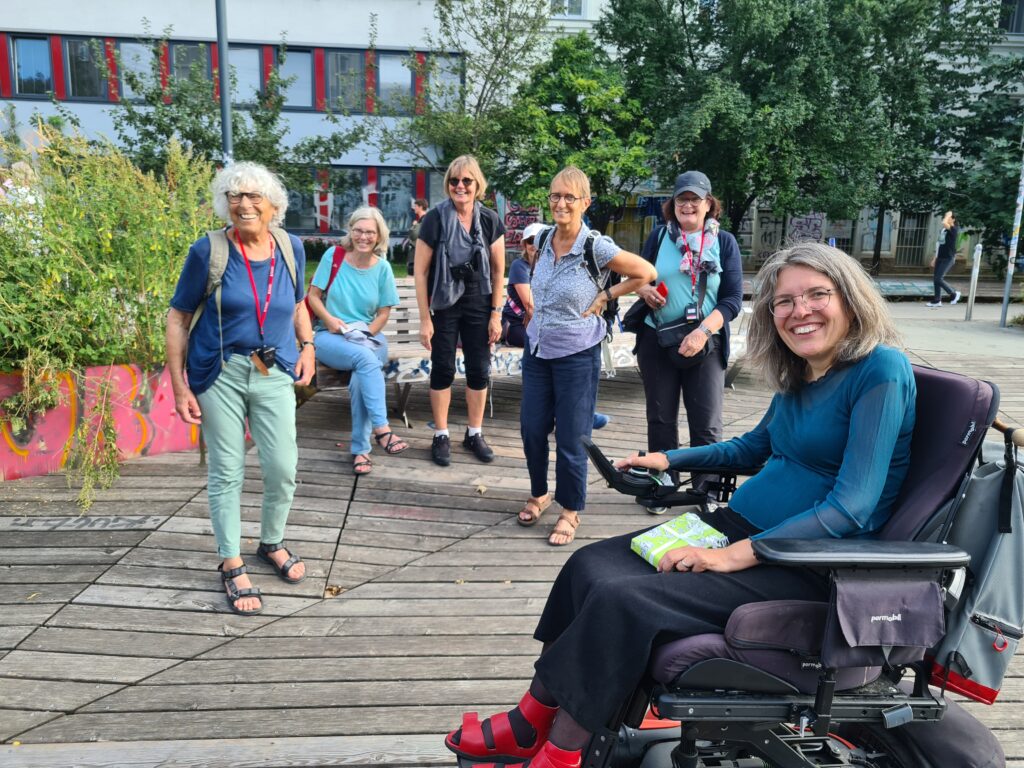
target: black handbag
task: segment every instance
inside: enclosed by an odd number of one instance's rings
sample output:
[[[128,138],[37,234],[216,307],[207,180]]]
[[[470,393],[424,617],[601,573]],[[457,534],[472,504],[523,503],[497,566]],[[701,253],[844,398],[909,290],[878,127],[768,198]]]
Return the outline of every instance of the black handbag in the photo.
[[[662,323],[658,323],[655,327],[656,340],[660,348],[670,351],[670,358],[674,366],[678,369],[688,369],[701,363],[710,353],[713,346],[709,340],[698,353],[688,357],[677,353],[678,347],[688,335],[699,328],[703,320],[702,309],[706,291],[707,273],[702,271],[699,280],[697,303],[697,317],[694,321],[681,318]]]

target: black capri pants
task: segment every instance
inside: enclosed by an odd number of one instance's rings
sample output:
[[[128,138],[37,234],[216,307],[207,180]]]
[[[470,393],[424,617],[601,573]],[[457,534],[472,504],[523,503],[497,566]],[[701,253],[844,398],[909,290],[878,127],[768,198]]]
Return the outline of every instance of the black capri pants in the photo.
[[[466,289],[466,293],[451,307],[433,312],[434,332],[431,341],[431,363],[430,388],[434,390],[445,390],[452,386],[456,370],[456,349],[460,338],[464,355],[467,389],[482,390],[488,388],[491,359],[488,328],[491,312],[491,294],[481,294],[477,285],[469,284]]]

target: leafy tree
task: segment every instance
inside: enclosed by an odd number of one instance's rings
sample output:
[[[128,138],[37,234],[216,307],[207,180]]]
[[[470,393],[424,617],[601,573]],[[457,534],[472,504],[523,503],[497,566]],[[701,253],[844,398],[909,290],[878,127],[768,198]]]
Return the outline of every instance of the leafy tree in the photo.
[[[504,115],[497,134],[499,150],[492,179],[497,187],[520,202],[543,205],[551,177],[566,164],[576,165],[589,175],[594,199],[590,214],[594,227],[603,230],[615,209],[621,206],[638,183],[651,175],[646,149],[653,127],[639,101],[628,97],[621,69],[612,63],[607,53],[584,33],[555,41],[550,58],[534,67],[527,81],[517,91],[513,108]]]
[[[713,4],[700,0],[611,0],[607,13],[598,26],[600,37],[618,50],[630,94],[646,105],[657,128],[651,151],[659,178],[668,179],[689,166],[707,172],[733,226],[737,226],[755,197],[771,199],[778,211],[822,210],[835,217],[852,215],[873,183],[863,161],[876,153],[876,126],[865,120],[861,106],[876,85],[870,71],[861,66],[866,55],[860,50],[858,4],[834,0],[722,0]]]
[[[135,95],[135,100],[123,99],[113,111],[114,127],[120,142],[141,170],[160,172],[166,166],[168,146],[173,138],[191,154],[213,162],[222,160],[222,148],[219,101],[215,98],[214,84],[202,63],[194,62],[188,77],[174,77],[162,72],[160,54],[167,47],[170,30],[166,30],[163,39],[146,41],[149,51],[149,70],[140,72],[120,65],[122,77]],[[361,140],[364,134],[361,128],[339,129],[304,138],[289,147],[284,144],[287,126],[282,117],[283,93],[290,80],[280,77],[280,65],[272,70],[265,89],[252,109],[232,108],[232,140],[235,160],[256,160],[281,175],[291,190],[313,189],[311,166],[326,166]],[[327,112],[323,118],[334,126],[338,124],[337,115]],[[233,71],[227,79],[235,93],[237,84]],[[287,54],[283,44],[278,64],[283,64]]]
[[[410,55],[408,63],[424,80],[423,94],[398,105],[400,110],[388,109],[394,105],[380,105],[379,114],[371,123],[370,139],[384,159],[394,154],[408,159],[416,166],[441,172],[458,155],[469,153],[477,156],[487,173],[497,150],[497,135],[521,73],[526,72],[537,61],[545,45],[545,30],[550,17],[550,0],[436,0],[434,11],[438,31],[425,34],[423,46],[432,53],[420,61],[416,55]],[[395,118],[390,115],[397,111],[408,116]]]

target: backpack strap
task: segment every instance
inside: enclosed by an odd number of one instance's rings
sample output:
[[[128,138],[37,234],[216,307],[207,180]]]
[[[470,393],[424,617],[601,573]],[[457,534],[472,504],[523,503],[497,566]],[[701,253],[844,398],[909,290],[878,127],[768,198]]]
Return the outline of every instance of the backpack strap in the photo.
[[[296,279],[296,265],[294,252],[290,237],[286,231],[279,227],[270,227],[271,234],[281,251],[283,256],[294,286],[299,285]]]
[[[597,264],[594,254],[594,244],[599,233],[595,230],[590,230],[584,245],[584,264],[592,280],[600,291],[604,289],[602,282],[606,283],[611,275],[606,273],[604,282],[601,279],[601,271]]]
[[[537,261],[544,248],[545,248],[554,228],[549,226],[544,229],[540,234],[535,237],[537,258],[535,258],[533,264],[531,264],[530,273],[531,281],[533,276]]]
[[[331,251],[332,260],[330,274],[324,290],[324,295],[328,292],[335,279],[346,256],[346,252],[343,248],[336,246],[332,246]]]
[[[193,314],[189,328],[189,335],[194,330],[204,312],[207,301],[212,294],[215,298],[215,303],[217,311],[221,353],[223,360],[223,336],[221,302],[222,289],[222,281],[228,261],[229,247],[225,228],[208,231],[207,235],[210,245],[210,257],[206,285],[202,300]]]

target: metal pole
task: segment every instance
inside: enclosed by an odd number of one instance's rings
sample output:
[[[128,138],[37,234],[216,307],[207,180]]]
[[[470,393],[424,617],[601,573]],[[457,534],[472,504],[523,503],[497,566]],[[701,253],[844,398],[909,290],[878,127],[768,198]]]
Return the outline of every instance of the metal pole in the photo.
[[[1012,286],[1012,282],[1017,252],[1022,213],[1022,207],[1024,207],[1024,158],[1022,158],[1021,176],[1019,182],[1012,235],[1006,270],[1006,276],[1000,321],[1000,327],[1006,327],[1007,321],[1008,306],[1010,301]],[[1022,146],[1024,146],[1024,130],[1022,130]]]
[[[977,285],[979,277],[982,251],[982,244],[978,242],[973,253],[969,292],[965,316],[966,321],[972,320],[972,312],[976,297]]]
[[[221,112],[223,161],[225,165],[230,164],[233,160],[233,151],[231,117],[230,73],[228,53],[227,26],[225,0],[215,0],[219,72],[220,102]]]

